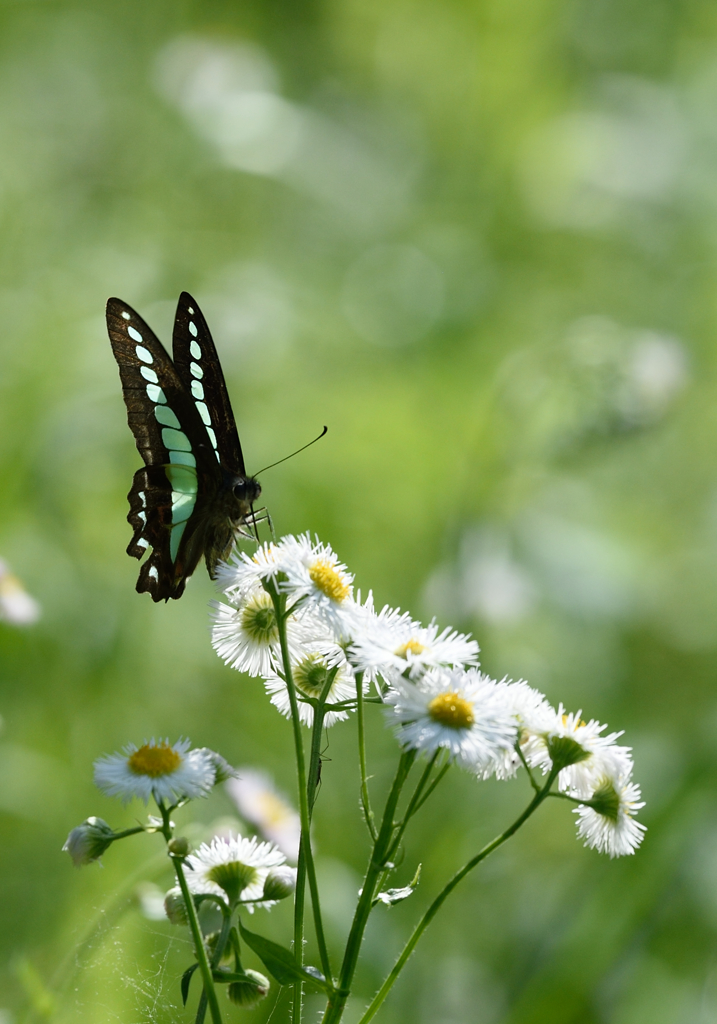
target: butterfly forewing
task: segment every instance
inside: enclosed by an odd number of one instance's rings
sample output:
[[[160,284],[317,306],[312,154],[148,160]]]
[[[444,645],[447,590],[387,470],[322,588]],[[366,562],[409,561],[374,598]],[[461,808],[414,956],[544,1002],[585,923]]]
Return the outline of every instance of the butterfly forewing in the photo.
[[[188,292],[182,292],[179,299],[175,320],[173,339],[173,360],[178,374],[186,389],[190,394],[212,444],[217,461],[231,474],[244,477],[245,473],[243,456],[222,370],[208,326],[196,302]]]
[[[108,332],[119,368],[129,425],[146,466],[137,471],[129,496],[130,508],[128,519],[135,531],[127,553],[140,559],[151,546],[152,552],[141,568],[136,589],[149,592],[155,601],[180,596],[203,551],[201,541],[193,538],[198,518],[198,499],[201,480],[204,493],[212,493],[211,479],[220,473],[213,445],[194,402],[162,344],[138,314],[119,299],[112,298],[107,305]]]

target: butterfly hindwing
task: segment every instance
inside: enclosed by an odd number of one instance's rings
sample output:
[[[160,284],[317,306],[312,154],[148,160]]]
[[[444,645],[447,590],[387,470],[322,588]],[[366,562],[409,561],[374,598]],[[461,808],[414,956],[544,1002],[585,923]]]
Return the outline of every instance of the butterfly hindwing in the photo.
[[[141,559],[151,546],[151,554],[141,567],[136,589],[149,592],[155,601],[180,596],[203,551],[201,539],[193,537],[202,518],[202,498],[216,489],[219,469],[213,445],[193,401],[162,344],[135,311],[118,299],[110,299],[107,306],[108,331],[119,369],[129,422],[138,449],[146,465],[136,473],[129,496],[130,508],[128,519],[135,531],[127,553]]]
[[[198,305],[189,293],[182,292],[179,299],[175,320],[173,336],[173,361],[179,376],[192,399],[214,448],[216,460],[228,471],[239,476],[245,476],[245,467],[237,430],[222,370],[210,331]]]
[[[181,557],[182,541],[189,516],[186,506],[186,494],[178,495],[167,474],[174,474],[175,469],[191,481],[196,492],[196,471],[191,467],[145,466],[136,472],[129,496],[130,511],[127,517],[135,532],[127,550],[128,555],[141,559],[151,550],[149,556],[141,567],[137,588],[141,592],[148,591],[156,601],[180,596],[184,588],[185,579],[195,567],[201,550],[188,572],[185,557]],[[185,519],[176,523],[177,498],[183,499]]]

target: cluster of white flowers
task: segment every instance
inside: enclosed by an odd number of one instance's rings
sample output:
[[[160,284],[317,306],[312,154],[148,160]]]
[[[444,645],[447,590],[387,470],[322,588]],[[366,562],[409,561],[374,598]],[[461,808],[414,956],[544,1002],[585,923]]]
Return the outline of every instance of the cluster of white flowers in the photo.
[[[95,763],[95,782],[106,795],[119,797],[126,803],[136,797],[147,803],[151,796],[160,806],[206,796],[219,782],[239,782],[236,771],[217,753],[207,748],[192,748],[189,740],[183,739],[172,745],[166,740],[151,740],[138,747],[131,743],[123,751],[98,759]],[[284,853],[273,842],[262,842],[255,837],[246,838],[238,835],[217,836],[187,857],[187,882],[193,894],[219,897],[232,907],[241,902],[251,913],[258,907],[268,908],[293,892],[297,870],[287,865]],[[121,834],[116,833],[100,818],[92,817],[71,831],[63,848],[78,866],[95,862]],[[164,900],[167,915],[174,923],[187,923],[186,910],[180,889],[171,889]],[[148,831],[155,831],[163,825],[161,819],[150,817]]]
[[[644,827],[633,818],[642,805],[639,788],[632,780],[630,749],[616,743],[620,733],[604,735],[606,727],[551,706],[543,695],[523,681],[494,681],[478,669],[479,644],[465,635],[416,622],[410,615],[387,607],[376,613],[371,593],[366,601],[354,594],[353,577],[329,547],[304,535],[261,546],[253,556],[241,552],[219,570],[218,582],[230,604],[216,604],[212,640],[219,655],[235,669],[263,679],[273,704],[287,717],[291,712],[272,592],[284,595],[290,614],[286,623],[287,647],[303,724],[312,725],[316,699],[325,693],[327,726],[347,717],[356,704],[358,686],[364,694],[373,685],[403,746],[429,756],[439,751],[480,778],[512,778],[522,765],[557,779],[557,790],[577,803],[578,834],[587,845],[614,856],[633,853],[642,840]]]

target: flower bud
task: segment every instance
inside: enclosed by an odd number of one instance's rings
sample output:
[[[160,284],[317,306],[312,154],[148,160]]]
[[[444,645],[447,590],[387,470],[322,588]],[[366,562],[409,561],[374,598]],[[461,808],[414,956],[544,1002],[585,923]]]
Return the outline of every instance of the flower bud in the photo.
[[[187,907],[181,890],[176,887],[167,892],[165,896],[164,903],[165,912],[168,919],[173,925],[188,925],[189,921],[187,911]]]
[[[265,881],[262,898],[268,900],[280,900],[289,896],[294,892],[296,884],[296,869],[289,866],[282,866],[271,869]]]
[[[209,748],[200,748],[202,753],[210,760],[214,768],[215,774],[215,785],[237,777],[237,771],[219,754]]]
[[[76,868],[97,861],[109,847],[114,839],[114,830],[102,819],[94,816],[88,818],[82,825],[78,826],[71,831],[62,849],[69,853]]]
[[[175,837],[168,842],[168,851],[172,856],[185,857],[189,851],[189,845],[187,839],[184,837]]]
[[[269,980],[256,970],[248,969],[245,973],[245,980],[231,982],[228,987],[228,997],[235,1004],[248,1008],[254,1007],[268,994],[270,986]]]

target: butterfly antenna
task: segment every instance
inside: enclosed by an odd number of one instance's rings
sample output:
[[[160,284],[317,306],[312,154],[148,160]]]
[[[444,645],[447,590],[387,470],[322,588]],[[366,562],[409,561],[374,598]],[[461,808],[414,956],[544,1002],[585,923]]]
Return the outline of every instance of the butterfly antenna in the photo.
[[[328,430],[328,426],[324,426],[322,432],[310,442],[301,447],[291,454],[265,467],[253,476],[257,477],[265,471],[276,466],[293,457],[312,445],[325,436]]]

